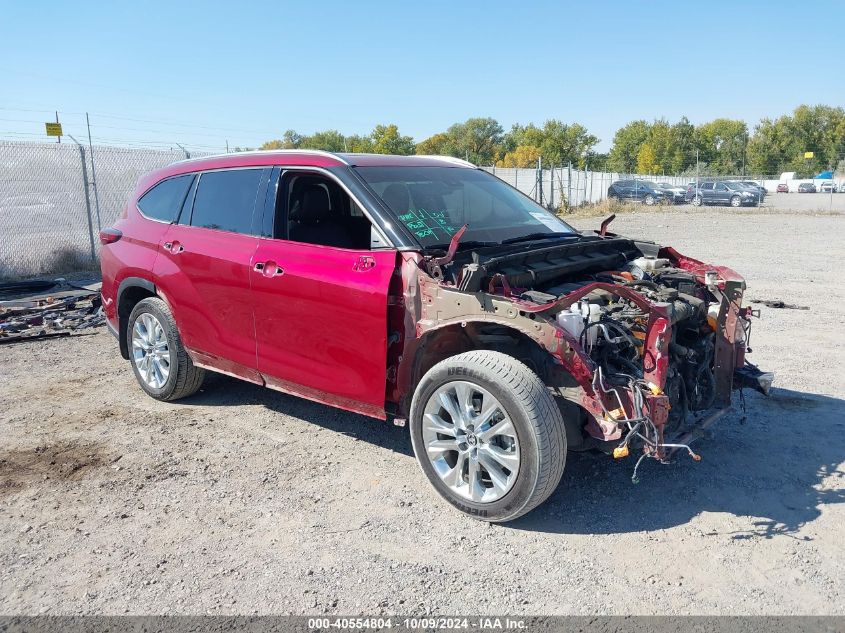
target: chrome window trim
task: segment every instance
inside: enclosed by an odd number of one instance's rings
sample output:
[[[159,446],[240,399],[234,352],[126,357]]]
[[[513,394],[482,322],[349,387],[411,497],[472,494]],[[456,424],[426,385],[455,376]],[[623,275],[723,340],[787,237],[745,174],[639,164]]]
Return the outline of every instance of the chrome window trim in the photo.
[[[351,192],[347,186],[330,171],[322,167],[290,165],[274,165],[280,167],[279,180],[275,183],[276,193],[278,196],[278,185],[285,171],[316,171],[330,178],[344,190],[351,200],[356,203],[377,233],[382,240],[387,246],[378,250],[396,250],[397,248],[382,230],[378,223],[374,222],[371,213],[363,203]],[[307,244],[307,242],[297,242],[295,243]],[[268,239],[283,239],[273,237]],[[359,249],[344,249],[347,250],[361,250]],[[286,241],[296,241],[294,240],[283,240]]]

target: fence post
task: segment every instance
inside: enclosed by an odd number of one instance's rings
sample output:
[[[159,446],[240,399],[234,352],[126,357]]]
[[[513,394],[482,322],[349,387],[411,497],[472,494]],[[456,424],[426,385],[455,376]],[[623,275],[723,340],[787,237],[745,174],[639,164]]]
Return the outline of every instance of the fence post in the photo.
[[[76,140],[73,136],[68,135],[78,146],[80,153],[83,183],[89,232],[90,254],[92,263],[96,263],[96,257],[95,248],[91,205],[89,191],[89,186],[85,153],[83,145]]]
[[[538,201],[540,205],[543,205],[543,188],[542,165],[542,157],[539,157],[538,160],[537,174],[538,192],[539,199]]]
[[[568,168],[567,195],[567,203],[572,207],[572,190],[571,183],[572,173],[571,169],[572,169],[571,159],[568,164]]]

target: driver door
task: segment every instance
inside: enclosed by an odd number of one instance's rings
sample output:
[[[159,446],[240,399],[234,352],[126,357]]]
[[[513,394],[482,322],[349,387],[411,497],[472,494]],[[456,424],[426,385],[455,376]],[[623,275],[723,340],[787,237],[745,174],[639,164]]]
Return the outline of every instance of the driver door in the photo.
[[[385,411],[388,324],[387,319],[388,286],[396,268],[397,251],[392,249],[371,250],[355,237],[361,217],[346,216],[352,206],[345,190],[329,175],[296,170],[295,175],[307,174],[312,192],[316,182],[330,191],[330,196],[311,196],[310,204],[324,204],[327,198],[330,209],[321,208],[317,214],[322,220],[300,233],[300,241],[287,239],[289,211],[303,203],[298,198],[301,194],[291,190],[292,172],[283,173],[278,183],[278,200],[269,200],[264,212],[274,216],[270,236],[259,238],[251,274],[258,368],[269,387],[382,419]],[[318,243],[329,234],[336,244],[339,230],[348,230],[349,243],[330,246]]]

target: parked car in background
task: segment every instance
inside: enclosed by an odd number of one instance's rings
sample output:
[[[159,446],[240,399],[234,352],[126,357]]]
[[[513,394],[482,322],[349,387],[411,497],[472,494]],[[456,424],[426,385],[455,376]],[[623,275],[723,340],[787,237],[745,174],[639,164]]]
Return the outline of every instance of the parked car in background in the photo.
[[[761,184],[754,181],[739,181],[739,183],[758,191],[761,196],[761,201],[769,191]]]
[[[800,183],[797,190],[800,193],[814,193],[818,191],[814,183]]]
[[[662,192],[667,200],[672,202],[674,204],[680,204],[685,202],[685,198],[686,188],[682,185],[675,185],[668,183],[663,183],[659,182],[654,185],[654,188]]]
[[[730,407],[733,389],[747,386],[767,392],[773,378],[747,362],[751,307],[743,307],[744,279],[731,269],[682,255],[673,248],[609,233],[581,233],[506,183],[469,163],[446,157],[365,155],[293,150],[236,153],[177,162],[142,177],[116,224],[100,231],[103,307],[109,327],[142,390],[155,400],[174,401],[198,392],[208,370],[407,427],[419,466],[436,491],[460,512],[485,521],[511,521],[544,502],[559,486],[568,450],[599,450],[620,459],[629,454],[666,463],[678,447],[698,458],[684,442]],[[267,444],[283,460],[285,446]]]
[[[686,202],[690,202],[695,206],[700,206],[704,204],[730,206],[734,207],[758,205],[761,199],[761,194],[737,182],[723,181],[707,181],[699,183],[698,188],[694,185],[688,187],[685,197]]]
[[[776,188],[777,193],[788,193],[789,191],[789,187],[787,183],[779,183]]]
[[[648,181],[631,179],[633,180],[620,180],[612,183],[608,189],[607,195],[609,199],[628,200],[638,201],[650,206],[663,201],[666,197],[662,191],[655,188],[655,184]]]
[[[832,181],[825,181],[819,186],[819,191],[825,193],[836,193],[838,190],[837,185]]]

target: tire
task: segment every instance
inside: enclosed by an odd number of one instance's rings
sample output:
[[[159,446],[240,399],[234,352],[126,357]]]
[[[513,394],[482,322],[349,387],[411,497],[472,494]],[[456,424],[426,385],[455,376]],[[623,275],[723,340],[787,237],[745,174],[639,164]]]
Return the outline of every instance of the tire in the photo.
[[[194,365],[184,349],[173,315],[165,302],[156,296],[140,300],[130,314],[126,335],[132,369],[139,384],[146,393],[157,400],[172,401],[187,397],[197,392],[202,385],[205,375],[205,370]],[[166,365],[166,375],[163,373]],[[144,337],[145,332],[149,335]]]
[[[697,195],[693,197],[692,202],[693,206],[699,207],[702,206],[703,202],[702,198]]]
[[[738,196],[732,196],[730,199],[730,205],[733,207],[740,207],[742,203],[740,197]]]
[[[410,429],[413,447],[420,467],[441,497],[463,513],[484,521],[505,522],[518,518],[546,500],[559,484],[565,464],[567,446],[565,432],[560,410],[546,386],[527,366],[510,356],[496,351],[477,350],[460,354],[440,362],[430,369],[421,380],[413,396],[410,418]],[[452,409],[461,402],[470,403],[466,415],[458,413],[456,422],[443,404],[445,395]],[[480,419],[497,405],[490,424]]]
[[[648,206],[652,206],[655,204],[655,200],[653,196],[654,195],[649,194],[644,198],[644,203]]]

